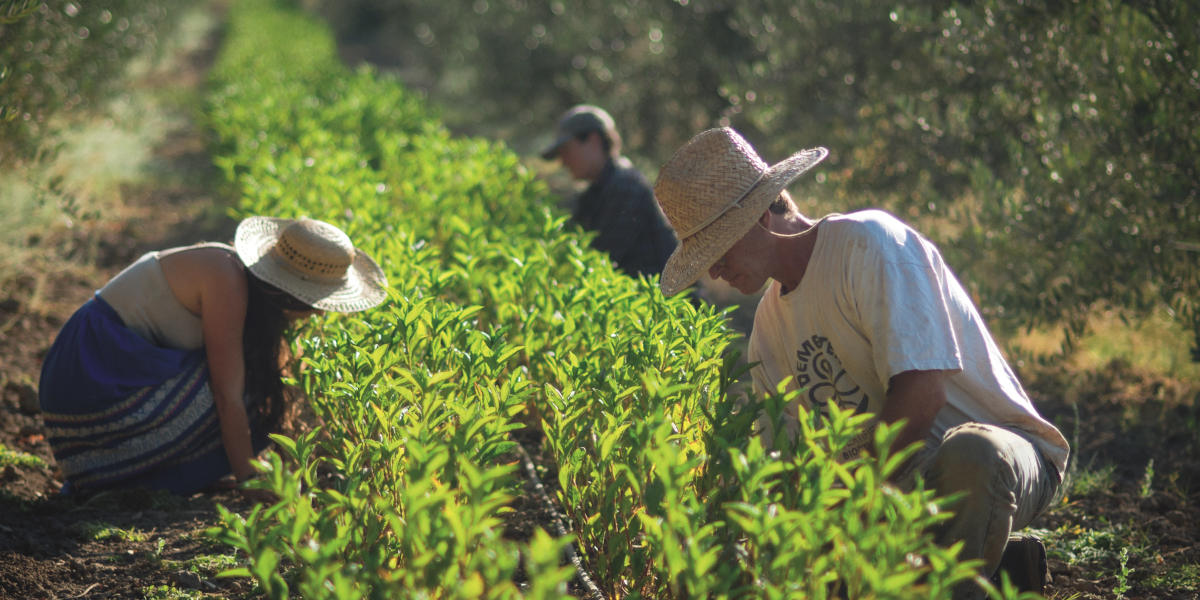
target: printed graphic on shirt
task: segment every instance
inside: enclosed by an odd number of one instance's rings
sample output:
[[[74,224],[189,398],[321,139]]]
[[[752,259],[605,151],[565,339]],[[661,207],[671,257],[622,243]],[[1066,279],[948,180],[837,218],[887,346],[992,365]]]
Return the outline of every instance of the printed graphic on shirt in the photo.
[[[869,412],[871,408],[870,398],[849,375],[838,358],[828,339],[819,335],[815,335],[803,342],[796,352],[795,379],[804,396],[804,400],[811,410],[818,411],[822,417],[828,417],[828,402],[832,399],[839,408],[853,410],[855,414]],[[849,443],[840,456],[843,461],[857,456],[873,439],[875,426],[873,422],[868,428]]]
[[[826,337],[815,335],[803,342],[797,351],[796,380],[801,389],[805,390],[806,400],[809,406],[827,415],[827,402],[832,398],[838,406],[844,409],[853,409],[856,414],[868,411],[870,407],[869,398],[849,376]]]

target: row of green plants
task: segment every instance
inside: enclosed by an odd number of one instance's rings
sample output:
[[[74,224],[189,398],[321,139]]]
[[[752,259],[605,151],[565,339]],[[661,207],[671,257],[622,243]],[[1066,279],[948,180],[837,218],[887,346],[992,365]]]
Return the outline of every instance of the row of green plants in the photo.
[[[335,223],[381,262],[391,285],[388,303],[358,317],[312,319],[295,337],[301,362],[296,379],[312,402],[319,426],[293,438],[278,436],[259,483],[279,498],[244,515],[225,512],[216,536],[245,554],[245,564],[228,575],[252,577],[268,598],[561,598],[570,596],[574,569],[562,559],[567,544],[574,543],[604,597],[947,598],[951,586],[972,576],[972,566],[933,544],[928,528],[944,518],[943,504],[921,489],[906,493],[879,484],[905,457],[887,452],[896,431],[884,426],[876,438],[880,457],[836,464],[828,459],[863,427],[863,418],[839,412],[805,423],[799,439],[761,440],[750,432],[759,409],[777,420],[788,397],[749,398],[736,383],[743,374],[723,312],[659,294],[655,281],[623,277],[554,211],[555,199],[503,144],[451,136],[432,109],[396,81],[367,68],[352,71],[341,65],[327,28],[278,2],[247,0],[232,5],[226,40],[213,72],[206,117],[219,142],[217,162],[239,200],[237,215],[311,216]],[[523,540],[503,535],[515,499],[523,493],[516,438],[542,441],[555,465],[544,471],[572,535],[558,539],[540,530]]]

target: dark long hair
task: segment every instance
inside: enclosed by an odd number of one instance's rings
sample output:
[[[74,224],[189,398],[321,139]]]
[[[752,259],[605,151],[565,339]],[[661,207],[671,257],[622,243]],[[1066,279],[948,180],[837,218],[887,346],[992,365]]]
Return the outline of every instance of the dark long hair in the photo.
[[[252,400],[250,414],[252,424],[268,432],[278,432],[291,407],[293,393],[283,385],[284,368],[290,356],[285,340],[285,333],[291,323],[284,310],[312,310],[311,306],[255,276],[247,268],[248,300],[243,337],[243,348],[246,371],[246,391]]]

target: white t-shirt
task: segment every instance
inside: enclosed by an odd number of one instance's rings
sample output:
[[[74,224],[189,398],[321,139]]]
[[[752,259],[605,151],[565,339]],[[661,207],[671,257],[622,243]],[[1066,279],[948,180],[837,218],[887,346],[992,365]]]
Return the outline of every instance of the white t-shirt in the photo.
[[[942,370],[952,372],[945,381],[947,403],[937,414],[928,438],[929,447],[937,446],[948,429],[969,421],[1013,427],[1029,435],[1062,476],[1070,449],[1062,433],[1040,416],[1007,363],[966,291],[945,263],[935,246],[907,225],[883,211],[869,210],[845,215],[831,215],[818,222],[816,243],[806,271],[798,287],[782,297],[780,283],[772,280],[757,309],[748,352],[748,360],[762,362],[751,371],[758,391],[774,391],[785,378],[791,378],[787,389],[802,390],[798,403],[821,411],[831,397],[841,407],[879,415],[891,376],[910,370]],[[855,453],[870,442],[871,437],[864,434],[849,451]]]

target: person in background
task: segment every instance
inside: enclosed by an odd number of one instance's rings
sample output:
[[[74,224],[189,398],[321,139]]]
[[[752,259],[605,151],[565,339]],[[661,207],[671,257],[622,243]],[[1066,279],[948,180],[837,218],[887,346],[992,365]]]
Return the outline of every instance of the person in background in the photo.
[[[803,215],[784,188],[827,156],[825,148],[807,149],[769,167],[736,131],[722,127],[697,134],[661,168],[654,193],[681,242],[662,273],[661,288],[668,297],[684,289],[706,272],[749,295],[767,285],[757,308],[747,354],[757,393],[773,393],[782,385],[799,393],[784,419],[792,436],[799,409],[822,410],[829,401],[884,423],[903,423],[896,449],[922,443],[908,474],[898,474],[895,483],[904,488],[916,471],[941,495],[966,494],[952,509],[955,516],[937,533],[939,544],[963,543],[961,558],[982,559],[985,578],[996,572],[1013,531],[1023,528],[1049,507],[1063,479],[1070,448],[1062,434],[1037,411],[995,343],[975,305],[933,243],[893,216],[877,209],[813,218]],[[843,458],[872,450],[870,430],[847,449]],[[1045,557],[1040,540],[1013,548]],[[956,591],[956,597],[977,597],[982,591],[972,584]],[[1044,563],[1026,585],[1039,589],[1045,578]]]
[[[281,379],[287,356],[284,332],[292,322],[321,311],[352,312],[370,308],[385,300],[387,281],[379,266],[334,225],[311,219],[295,220],[257,216],[239,222],[233,245],[202,243],[147,253],[104,285],[63,326],[43,361],[38,394],[48,440],[65,479],[63,493],[88,493],[110,489],[142,487],[186,494],[204,490],[231,474],[240,482],[256,475],[251,462],[289,409],[289,396]]]
[[[578,105],[565,112],[559,120],[555,139],[541,154],[547,160],[558,159],[576,180],[589,182],[587,188],[577,196],[571,219],[582,228],[596,233],[591,247],[608,254],[619,269],[631,276],[659,274],[676,244],[674,235],[667,225],[655,201],[648,181],[621,153],[621,140],[610,115],[601,108],[590,105]]]

